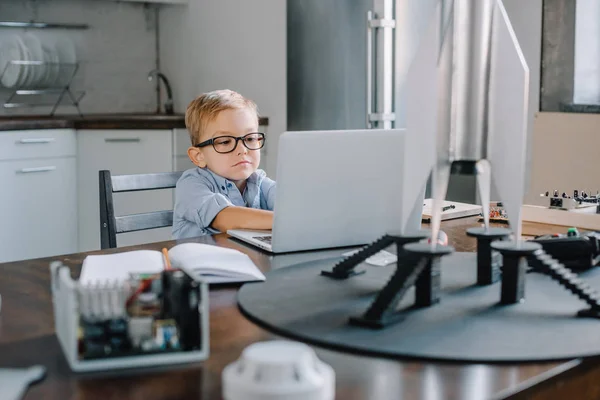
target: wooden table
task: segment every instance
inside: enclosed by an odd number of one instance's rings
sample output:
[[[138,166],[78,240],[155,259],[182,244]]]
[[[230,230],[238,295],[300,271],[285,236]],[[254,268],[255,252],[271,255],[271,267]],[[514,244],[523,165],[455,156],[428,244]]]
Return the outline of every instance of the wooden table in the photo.
[[[272,256],[232,240],[226,234],[189,240],[172,241],[86,253],[0,264],[0,292],[3,304],[0,314],[0,367],[24,367],[39,363],[46,366],[49,371],[45,379],[28,390],[25,399],[126,399],[221,399],[221,372],[226,365],[238,358],[242,350],[251,343],[276,338],[242,317],[236,305],[236,287],[211,289],[210,300],[210,358],[202,363],[158,369],[80,374],[71,373],[54,334],[49,275],[49,262],[60,259],[71,268],[73,276],[78,276],[81,263],[87,254],[103,254],[138,249],[159,249],[188,241],[207,243],[237,249],[249,255],[264,272],[307,260],[339,254],[348,249]],[[600,398],[600,362],[575,360],[560,362],[519,365],[478,365],[449,363],[405,362],[357,356],[315,348],[319,357],[336,369],[336,399],[460,399],[465,400],[489,398],[531,399],[554,398]],[[442,227],[448,234],[451,244],[458,251],[475,251],[475,240],[465,235],[466,228],[479,225],[475,217],[443,222]],[[528,232],[539,230],[539,234],[555,231],[553,226],[528,226]]]

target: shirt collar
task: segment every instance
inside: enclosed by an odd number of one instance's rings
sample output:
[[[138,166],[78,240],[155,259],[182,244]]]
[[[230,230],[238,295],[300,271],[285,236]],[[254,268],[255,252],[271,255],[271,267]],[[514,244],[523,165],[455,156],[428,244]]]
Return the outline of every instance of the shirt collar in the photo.
[[[234,183],[227,179],[217,174],[212,171],[207,167],[201,169],[209,173],[215,180],[217,184],[221,190],[228,190],[235,185]],[[257,170],[248,177],[247,183],[253,183],[257,184],[264,173],[263,171]]]
[[[213,178],[221,190],[227,190],[228,188],[228,183],[234,184],[230,182],[230,181],[223,177],[217,174],[212,171],[207,167],[201,169],[209,173]]]

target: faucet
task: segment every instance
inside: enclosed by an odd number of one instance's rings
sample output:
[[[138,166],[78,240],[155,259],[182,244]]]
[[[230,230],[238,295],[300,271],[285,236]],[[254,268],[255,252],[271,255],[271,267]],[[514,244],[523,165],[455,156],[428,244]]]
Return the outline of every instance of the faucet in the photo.
[[[151,83],[155,76],[162,80],[165,86],[167,93],[167,99],[164,105],[165,111],[166,114],[170,115],[174,114],[173,104],[173,100],[171,87],[168,80],[165,75],[157,69],[153,69],[155,70],[150,71],[148,75],[148,79]],[[160,110],[160,106],[158,106],[158,110]]]

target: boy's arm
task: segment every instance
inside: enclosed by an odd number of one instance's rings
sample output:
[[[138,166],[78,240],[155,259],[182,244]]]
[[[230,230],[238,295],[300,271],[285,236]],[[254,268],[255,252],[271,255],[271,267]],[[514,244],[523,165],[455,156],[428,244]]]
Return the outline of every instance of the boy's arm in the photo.
[[[211,226],[221,232],[225,232],[230,229],[247,229],[268,230],[272,229],[273,219],[273,211],[271,211],[237,206],[228,206],[220,211],[213,220]]]

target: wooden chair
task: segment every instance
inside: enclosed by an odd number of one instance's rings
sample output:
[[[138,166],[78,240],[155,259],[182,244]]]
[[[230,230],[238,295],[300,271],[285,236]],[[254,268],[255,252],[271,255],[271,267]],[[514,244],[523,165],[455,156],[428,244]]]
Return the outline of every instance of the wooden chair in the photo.
[[[166,189],[175,188],[177,182],[183,172],[124,175],[113,175],[107,170],[100,170],[99,175],[101,249],[117,247],[116,235],[121,233],[145,230],[171,226],[173,221],[173,210],[168,210],[120,216],[115,216],[114,212],[113,193]]]

